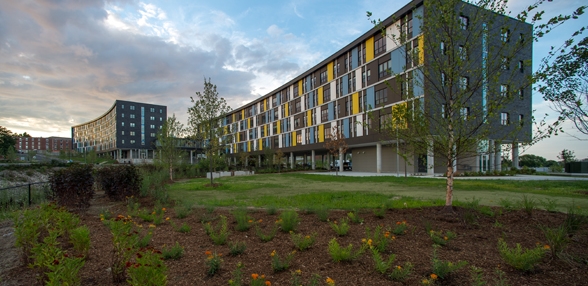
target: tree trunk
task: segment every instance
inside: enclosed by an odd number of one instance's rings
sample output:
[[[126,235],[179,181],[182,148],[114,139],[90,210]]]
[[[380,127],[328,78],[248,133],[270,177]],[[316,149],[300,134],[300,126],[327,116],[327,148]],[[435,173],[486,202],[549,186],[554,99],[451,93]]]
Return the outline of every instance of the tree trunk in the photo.
[[[170,162],[169,167],[169,169],[170,181],[174,182],[173,181],[173,166],[171,162]]]

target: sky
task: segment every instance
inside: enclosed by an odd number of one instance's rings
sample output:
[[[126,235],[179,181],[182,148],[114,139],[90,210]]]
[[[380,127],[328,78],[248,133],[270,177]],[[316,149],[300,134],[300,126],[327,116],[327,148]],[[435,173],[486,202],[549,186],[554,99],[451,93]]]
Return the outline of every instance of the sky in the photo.
[[[0,0],[0,125],[18,133],[26,132],[34,136],[58,136],[71,137],[71,126],[89,121],[101,115],[111,107],[116,99],[167,105],[168,115],[175,114],[182,122],[187,123],[187,110],[196,91],[202,91],[204,79],[208,77],[233,109],[266,94],[317,64],[373,27],[365,13],[370,10],[375,18],[385,19],[406,4],[408,0],[388,0],[354,1],[350,0],[236,1],[159,0],[155,1],[112,0]],[[541,141],[523,152],[556,160],[557,153],[564,149],[573,150],[578,158],[588,158],[587,137],[576,131],[567,123],[564,134]],[[587,21],[587,15],[564,25],[534,45],[534,67],[546,55],[550,46],[558,46]],[[544,3],[545,19],[560,13],[569,13],[585,2],[581,0],[562,0]],[[544,113],[555,114],[539,94],[533,94],[533,105],[536,118],[543,118]],[[508,2],[513,16],[535,1],[531,0],[512,0]]]

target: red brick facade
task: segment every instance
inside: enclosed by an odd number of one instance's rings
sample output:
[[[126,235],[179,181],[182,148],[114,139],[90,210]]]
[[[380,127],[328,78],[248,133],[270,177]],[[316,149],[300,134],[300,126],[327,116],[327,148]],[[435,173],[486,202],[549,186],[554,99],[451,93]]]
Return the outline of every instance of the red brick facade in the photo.
[[[45,151],[50,150],[56,152],[62,150],[71,150],[71,138],[61,137],[50,137],[46,138],[40,137],[19,137],[15,145],[15,149],[19,152],[25,152],[31,150],[41,151]]]

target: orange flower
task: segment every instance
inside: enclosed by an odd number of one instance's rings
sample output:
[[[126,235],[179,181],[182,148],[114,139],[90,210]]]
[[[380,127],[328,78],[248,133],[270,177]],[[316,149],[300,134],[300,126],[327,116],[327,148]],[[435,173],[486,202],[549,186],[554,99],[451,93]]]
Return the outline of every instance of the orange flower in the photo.
[[[437,275],[433,273],[433,274],[430,275],[431,279],[435,280],[439,277]]]
[[[205,251],[205,255],[210,256],[212,255],[212,252],[210,251]]]
[[[398,221],[397,220],[396,225],[400,225],[401,223],[402,222]]]
[[[270,286],[271,286],[271,282],[268,280],[269,281],[265,281],[265,285]]]
[[[265,275],[263,273],[261,276],[262,279],[265,279]]]
[[[399,270],[403,269],[402,268],[402,267],[398,265],[397,268]]]
[[[272,257],[274,257],[276,253],[276,252],[274,249],[270,255]]]
[[[261,223],[262,221],[262,219],[259,219],[258,222]]]
[[[448,237],[446,236],[444,236],[444,240],[448,240]]]
[[[390,232],[386,231],[388,232],[385,232],[384,237],[387,238],[390,236]]]
[[[331,285],[335,285],[335,282],[332,278],[328,277],[327,276],[326,282],[327,284],[333,286]]]
[[[162,211],[166,211],[166,208],[162,208]]]
[[[550,248],[550,246],[546,244],[546,246],[545,244],[543,248],[546,250],[549,250]]]
[[[248,220],[248,223],[252,223],[254,221],[252,220]]]
[[[168,221],[171,219],[168,217],[167,216],[165,220]]]
[[[256,279],[260,276],[258,274],[254,273],[255,274],[251,274],[251,276],[253,280],[258,280]]]

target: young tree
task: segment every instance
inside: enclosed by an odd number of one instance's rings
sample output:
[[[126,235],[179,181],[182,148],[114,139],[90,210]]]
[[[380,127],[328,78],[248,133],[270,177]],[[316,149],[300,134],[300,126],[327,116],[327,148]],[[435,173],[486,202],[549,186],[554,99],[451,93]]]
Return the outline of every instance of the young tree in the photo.
[[[493,146],[488,146],[488,138],[497,142],[531,142],[531,86],[532,78],[530,58],[532,53],[532,42],[570,18],[559,16],[549,20],[548,24],[531,26],[542,17],[543,11],[537,11],[541,0],[516,16],[517,20],[504,16],[509,14],[506,0],[482,0],[469,3],[458,0],[429,0],[413,10],[412,18],[394,19],[392,33],[387,34],[383,27],[382,31],[398,48],[392,51],[390,68],[380,71],[380,76],[391,76],[388,91],[399,97],[404,107],[393,111],[394,117],[403,118],[406,128],[399,128],[385,110],[374,110],[380,123],[379,132],[389,139],[399,140],[409,146],[414,157],[434,153],[446,168],[446,187],[445,204],[449,211],[453,200],[453,179],[458,159],[473,158],[481,152],[489,152]],[[524,23],[529,17],[531,25]],[[378,19],[374,24],[382,25]]]
[[[97,162],[98,158],[96,151],[96,150],[93,149],[88,152],[85,153],[86,163],[91,164],[95,164]]]
[[[263,160],[267,167],[273,169],[273,164],[272,159],[275,154],[275,150],[271,148],[267,147],[264,147],[264,160]]]
[[[185,135],[185,130],[183,124],[181,124],[173,113],[172,117],[168,117],[156,135],[157,142],[156,145],[156,152],[159,152],[157,159],[158,162],[162,164],[165,168],[169,170],[169,175],[170,181],[173,181],[173,169],[179,163],[184,152],[179,147]]]
[[[339,158],[339,165],[336,169],[336,175],[338,176],[339,169],[343,170],[344,163],[344,159],[342,155],[346,154],[348,146],[345,140],[345,136],[338,126],[333,126],[331,129],[330,135],[327,142],[325,144],[325,148],[328,149],[329,153],[333,155],[337,158]]]
[[[248,152],[240,152],[239,154],[238,152],[239,161],[243,169],[247,169],[248,171],[248,159],[250,155]]]
[[[14,145],[16,144],[16,135],[6,128],[2,126],[0,126],[0,155],[6,156],[8,151],[12,145],[13,149],[14,149]]]
[[[574,151],[568,150],[569,149],[565,149],[560,152],[557,157],[561,160],[563,167],[564,165],[564,168],[566,163],[575,162],[577,161],[575,156]]]
[[[191,101],[194,105],[188,109],[189,119],[188,123],[190,132],[192,138],[203,143],[202,146],[208,159],[211,185],[214,185],[212,173],[214,168],[214,162],[213,157],[219,154],[219,153],[230,140],[227,130],[228,126],[222,126],[221,121],[231,110],[225,99],[219,96],[216,85],[213,85],[210,80],[204,79],[204,88],[203,92],[196,92],[196,100],[191,96]]]
[[[18,155],[15,150],[14,147],[15,146],[9,146],[7,151],[5,157],[7,161],[12,162],[16,161],[18,159]]]
[[[281,149],[279,149],[275,152],[274,159],[274,164],[276,164],[278,165],[278,169],[279,173],[281,173],[282,161],[285,155]]]
[[[573,122],[577,130],[588,136],[588,37],[586,37],[578,43],[572,46],[573,41],[567,41],[559,51],[553,49],[549,55],[543,59],[541,68],[538,74],[537,80],[540,81],[538,91],[543,94],[544,100],[550,102],[553,109],[559,113],[559,121],[567,119]],[[559,54],[552,62],[551,59],[557,54]],[[574,36],[579,34],[577,31]]]

